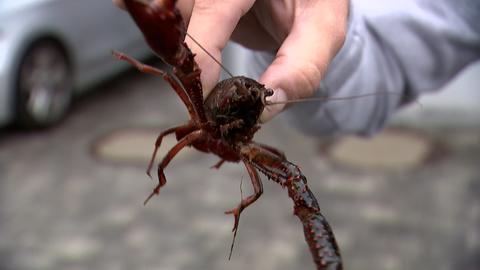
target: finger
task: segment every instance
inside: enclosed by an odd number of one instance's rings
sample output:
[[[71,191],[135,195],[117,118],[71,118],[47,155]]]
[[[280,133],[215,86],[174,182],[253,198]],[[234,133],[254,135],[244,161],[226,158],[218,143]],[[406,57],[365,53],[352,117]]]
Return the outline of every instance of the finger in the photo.
[[[295,11],[298,15],[295,19],[291,31],[278,51],[276,57],[272,63],[261,77],[260,82],[268,86],[269,88],[278,89],[272,97],[272,101],[283,101],[309,97],[319,87],[320,81],[325,73],[330,62],[342,45],[344,40],[346,30],[348,11],[348,5],[347,1],[339,1],[334,3],[329,1],[321,1],[306,7],[300,11]],[[261,119],[262,122],[268,121],[281,111],[286,107],[281,105],[267,106],[262,114]]]
[[[180,11],[186,25],[188,25],[192,12],[193,6],[195,1],[193,0],[178,0],[176,3],[176,9],[177,7]]]
[[[220,61],[221,56],[221,52],[226,45],[235,27],[242,16],[250,9],[255,0],[197,0],[194,5],[188,28],[188,33],[194,38],[214,57]],[[211,90],[219,79],[220,71],[220,66],[198,46],[187,37],[186,41],[192,50],[196,55],[196,61],[199,65],[202,71],[201,76],[202,83],[205,95]]]
[[[125,5],[123,0],[113,0],[113,3],[122,9],[125,9]]]
[[[280,45],[265,29],[260,22],[255,14],[251,10],[241,18],[231,36],[230,40],[242,45],[243,46],[250,49],[260,51],[276,51]]]

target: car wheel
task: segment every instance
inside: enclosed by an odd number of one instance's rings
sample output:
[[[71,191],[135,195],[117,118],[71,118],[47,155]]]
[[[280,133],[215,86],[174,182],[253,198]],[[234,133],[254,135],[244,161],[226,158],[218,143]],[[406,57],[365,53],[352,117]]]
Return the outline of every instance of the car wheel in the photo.
[[[17,75],[17,122],[20,126],[30,128],[51,126],[63,118],[68,110],[72,97],[72,70],[66,54],[62,48],[57,42],[48,39],[44,39],[33,43],[24,55],[23,59],[21,60]]]

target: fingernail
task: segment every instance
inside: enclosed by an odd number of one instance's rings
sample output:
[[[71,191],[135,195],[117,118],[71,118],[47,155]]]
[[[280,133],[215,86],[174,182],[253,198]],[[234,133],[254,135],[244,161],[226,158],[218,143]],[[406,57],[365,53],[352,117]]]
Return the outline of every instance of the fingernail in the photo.
[[[260,117],[260,123],[264,123],[270,120],[284,109],[285,105],[284,103],[282,104],[276,104],[268,105],[270,103],[283,102],[287,101],[287,97],[286,93],[283,89],[277,88],[278,89],[274,89],[274,93],[271,97],[267,97],[267,107],[266,105],[263,112],[261,116]]]

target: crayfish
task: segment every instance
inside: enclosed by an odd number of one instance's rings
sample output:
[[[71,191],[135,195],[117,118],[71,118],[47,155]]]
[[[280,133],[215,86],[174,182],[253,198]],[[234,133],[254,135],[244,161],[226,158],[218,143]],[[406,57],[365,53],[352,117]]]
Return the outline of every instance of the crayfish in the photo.
[[[255,132],[260,128],[258,122],[260,114],[268,103],[266,98],[274,94],[272,90],[252,79],[244,77],[233,77],[218,83],[204,101],[200,76],[200,69],[194,59],[194,55],[184,41],[187,34],[184,21],[175,5],[176,0],[155,0],[151,1],[125,0],[126,9],[142,32],[148,44],[157,56],[173,67],[173,75],[161,70],[144,64],[122,53],[113,52],[117,58],[128,62],[143,72],[163,77],[176,92],[186,107],[191,118],[187,123],[162,131],[156,140],[154,151],[147,170],[149,176],[157,153],[165,135],[174,134],[178,142],[166,155],[158,166],[158,184],[145,201],[145,203],[158,193],[166,181],[164,170],[172,159],[185,147],[190,146],[204,152],[216,154],[221,159],[214,167],[219,168],[223,162],[241,162],[245,165],[253,186],[254,194],[242,199],[238,206],[224,213],[234,215],[234,235],[237,231],[241,212],[259,198],[263,191],[262,184],[258,171],[288,190],[288,194],[294,204],[294,213],[303,224],[305,238],[318,269],[342,269],[341,256],[331,228],[321,213],[317,201],[307,185],[307,181],[298,166],[288,161],[282,152],[272,147],[257,143],[252,140]]]

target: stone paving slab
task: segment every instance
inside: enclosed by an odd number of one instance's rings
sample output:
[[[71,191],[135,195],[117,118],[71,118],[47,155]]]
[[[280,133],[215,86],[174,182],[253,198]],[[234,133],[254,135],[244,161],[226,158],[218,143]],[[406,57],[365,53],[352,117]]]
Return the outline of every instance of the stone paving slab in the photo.
[[[292,205],[286,193],[275,183],[264,181],[265,195],[243,213],[232,260],[227,260],[232,234],[233,219],[222,212],[234,206],[240,198],[239,186],[242,180],[244,193],[249,193],[248,175],[242,165],[227,164],[217,171],[208,168],[217,162],[216,157],[195,152],[173,161],[166,171],[168,182],[158,197],[153,198],[146,207],[141,204],[155,184],[145,174],[145,165],[130,161],[112,162],[94,156],[91,149],[99,140],[123,130],[161,130],[186,120],[186,111],[174,95],[161,80],[133,72],[112,83],[103,85],[77,103],[70,117],[60,127],[30,134],[5,129],[0,137],[0,269],[10,270],[151,269],[173,270],[200,269],[263,270],[314,269],[299,222],[292,214]],[[476,129],[447,129],[428,131],[426,135],[446,146],[448,154],[423,166],[407,170],[383,170],[347,167],[331,160],[320,151],[324,142],[299,134],[279,119],[264,126],[255,138],[285,151],[290,160],[300,165],[334,230],[343,253],[346,269],[370,270],[439,269],[478,270],[480,265],[480,174],[477,167],[480,159],[480,131]],[[151,141],[154,135],[149,133],[143,140]]]

